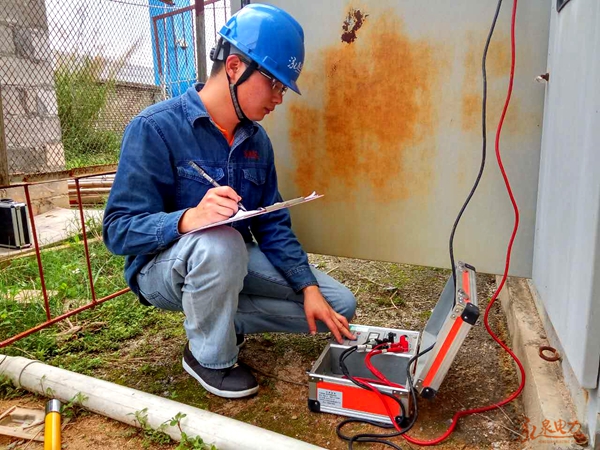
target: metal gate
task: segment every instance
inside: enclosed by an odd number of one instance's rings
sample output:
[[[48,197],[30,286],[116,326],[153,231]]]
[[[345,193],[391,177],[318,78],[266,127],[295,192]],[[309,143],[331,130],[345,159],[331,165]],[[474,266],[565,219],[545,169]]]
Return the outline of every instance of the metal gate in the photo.
[[[0,11],[0,190],[9,189],[27,203],[34,248],[46,320],[27,330],[19,330],[15,336],[4,336],[0,348],[89,308],[128,292],[126,288],[98,298],[94,284],[93,258],[90,252],[82,201],[81,185],[86,178],[115,173],[117,163],[120,138],[127,123],[144,108],[162,99],[180,94],[198,78],[197,53],[206,55],[216,40],[216,32],[229,17],[230,0],[213,0],[176,9],[156,0],[76,0],[66,3],[56,0],[34,0],[25,4],[14,2]],[[31,192],[35,186],[69,182],[75,186],[87,272],[85,277],[91,297],[53,313],[42,261]],[[197,28],[205,31],[204,47],[198,53],[196,45],[196,12],[201,5],[203,23]],[[70,159],[73,150],[103,158],[91,161],[103,165],[79,164],[77,159]],[[85,119],[85,127],[77,128]]]
[[[208,57],[210,49],[216,44],[217,32],[230,16],[230,9],[229,0],[208,0],[204,2],[155,15],[151,8],[153,43],[154,41],[153,53],[156,71],[156,83],[162,87],[164,98],[173,97],[184,93],[186,89],[198,80],[205,81],[204,67],[208,67],[212,64]],[[200,31],[204,30],[204,40],[196,41],[198,17],[203,18],[203,26]],[[205,45],[198,52],[198,42]]]
[[[7,346],[31,334],[85,310],[92,308],[104,302],[129,292],[129,287],[119,290],[101,298],[97,298],[92,270],[91,259],[83,207],[81,188],[81,180],[91,177],[96,177],[115,173],[114,167],[107,167],[106,172],[98,171],[98,168],[84,168],[67,171],[37,175],[25,178],[25,182],[0,187],[0,189],[11,187],[11,189],[22,188],[25,196],[30,222],[33,247],[37,261],[40,288],[43,299],[46,321],[6,339],[0,342],[0,348]],[[89,302],[53,317],[49,297],[41,254],[41,244],[38,238],[38,233],[30,193],[30,186],[54,182],[58,180],[73,180],[75,184],[80,224],[87,270],[86,277],[90,287],[91,298]]]

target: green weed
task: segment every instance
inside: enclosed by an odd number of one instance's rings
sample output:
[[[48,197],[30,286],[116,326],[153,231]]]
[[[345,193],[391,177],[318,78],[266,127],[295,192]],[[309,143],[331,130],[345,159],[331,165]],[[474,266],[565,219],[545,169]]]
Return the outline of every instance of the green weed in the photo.
[[[112,164],[118,161],[121,133],[102,129],[102,123],[106,120],[105,113],[108,100],[116,94],[116,75],[129,60],[140,44],[139,38],[119,57],[115,60],[99,56],[83,56],[75,54],[60,54],[54,76],[59,116],[61,127],[63,144],[67,169],[78,167],[103,164]]]
[[[4,400],[17,398],[26,395],[27,393],[26,391],[20,388],[15,387],[11,379],[6,376],[0,376],[0,399]]]
[[[63,143],[67,168],[86,166],[91,165],[116,163],[118,159],[120,140],[118,133],[97,129],[97,122],[106,106],[108,98],[115,90],[114,79],[101,82],[101,77],[108,64],[105,58],[85,56],[82,62],[75,57],[62,57],[55,72],[55,82],[59,115],[61,126]]]
[[[70,418],[74,418],[80,416],[83,412],[87,412],[83,407],[83,403],[88,400],[88,397],[81,393],[78,393],[67,403],[62,406],[61,410],[61,414],[65,417]]]
[[[170,420],[169,425],[173,427],[173,426],[177,426],[179,428],[181,435],[181,440],[179,444],[176,448],[176,450],[217,450],[216,446],[204,443],[203,439],[199,436],[192,437],[187,435],[182,429],[181,424],[181,420],[186,417],[186,414],[179,412]]]
[[[171,443],[172,439],[165,431],[169,426],[173,427],[177,426],[181,435],[181,439],[175,450],[218,450],[216,446],[205,443],[201,437],[197,436],[188,436],[183,430],[181,426],[181,420],[185,418],[186,414],[179,412],[171,419],[165,422],[155,429],[151,427],[148,421],[148,411],[146,407],[142,410],[129,414],[134,416],[140,427],[143,435],[143,444],[145,448],[149,448],[151,444],[165,445]]]
[[[144,448],[148,448],[152,444],[166,445],[171,443],[172,441],[171,437],[164,431],[167,427],[167,423],[163,423],[156,429],[152,428],[148,422],[148,417],[147,408],[145,408],[137,412],[128,414],[133,415],[140,427],[143,437],[143,442]]]

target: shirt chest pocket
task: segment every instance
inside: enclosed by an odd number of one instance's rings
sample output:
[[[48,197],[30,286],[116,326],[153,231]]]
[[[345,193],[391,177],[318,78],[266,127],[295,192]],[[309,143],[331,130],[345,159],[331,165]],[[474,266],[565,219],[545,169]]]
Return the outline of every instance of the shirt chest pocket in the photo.
[[[178,209],[182,209],[196,206],[204,196],[208,190],[214,187],[211,182],[202,176],[187,164],[182,166],[177,166],[177,205]],[[224,184],[225,172],[222,167],[214,167],[198,164],[214,181],[220,185]]]
[[[240,194],[243,202],[247,208],[255,209],[262,206],[268,206],[260,204],[265,186],[267,171],[263,168],[246,168],[242,170],[242,181],[241,192]]]

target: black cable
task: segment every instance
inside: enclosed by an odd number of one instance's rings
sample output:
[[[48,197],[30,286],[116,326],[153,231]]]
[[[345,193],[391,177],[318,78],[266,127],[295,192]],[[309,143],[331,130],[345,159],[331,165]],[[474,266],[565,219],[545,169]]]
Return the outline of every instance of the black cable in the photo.
[[[356,419],[352,418],[350,419],[346,419],[339,423],[336,430],[338,434],[342,439],[348,441],[352,440],[358,436],[362,436],[364,435],[347,436],[342,433],[341,430],[346,424],[353,423],[369,424],[380,428],[389,429],[395,429],[394,425],[380,422],[373,421],[366,419]],[[394,437],[398,435],[398,432],[395,432],[387,434],[378,434],[377,436],[384,438],[387,437]],[[367,436],[366,434],[363,436]]]
[[[434,342],[431,346],[414,356],[410,359],[407,365],[406,371],[407,381],[413,402],[415,406],[414,413],[412,417],[411,421],[407,426],[405,430],[402,434],[406,432],[412,428],[418,417],[418,407],[416,394],[410,370],[411,365],[418,360],[418,358],[422,356],[432,350],[437,342]]]
[[[498,0],[497,6],[490,30],[485,45],[482,60],[483,92],[482,107],[482,159],[478,175],[472,188],[455,221],[451,233],[449,243],[449,249],[452,274],[454,285],[454,297],[453,306],[456,302],[456,288],[457,284],[453,243],[455,233],[459,222],[464,212],[477,188],[483,173],[485,165],[487,140],[486,127],[487,84],[486,64],[487,54],[499,14],[501,8],[502,0]]]
[[[408,425],[399,432],[384,434],[367,433],[350,436],[344,435],[340,430],[348,423],[364,423],[386,429],[395,428],[395,426],[362,419],[347,419],[339,423],[336,429],[337,436],[348,442],[348,449],[353,450],[353,442],[364,442],[384,444],[397,450],[402,450],[401,447],[383,438],[395,437],[408,432],[414,425],[418,417],[418,407],[416,395],[410,370],[412,364],[420,357],[433,349],[435,342],[430,347],[412,357],[407,364],[406,372],[407,384],[414,406],[414,413]],[[456,230],[461,219],[480,182],[485,167],[487,140],[486,128],[487,84],[486,61],[490,43],[493,35],[503,0],[498,0],[497,6],[484,49],[482,60],[483,92],[482,105],[482,157],[479,171],[473,186],[460,210],[452,228],[449,241],[449,249],[454,287],[454,305],[456,301],[456,288],[457,284],[453,243]],[[340,367],[343,373],[355,384],[371,392],[368,387],[351,376],[344,362],[347,357],[356,350],[356,345],[342,352],[340,356]],[[380,391],[380,393],[392,398],[400,404],[403,419],[407,416],[401,401],[395,397]]]
[[[347,424],[352,423],[357,423],[368,424],[382,428],[394,428],[394,426],[364,419],[346,419],[337,425],[336,431],[339,437],[344,440],[349,442],[349,449],[353,449],[353,442],[368,443],[378,443],[387,445],[397,450],[402,450],[402,448],[396,444],[383,438],[396,437],[401,433],[396,432],[387,434],[360,434],[353,436],[347,436],[341,433],[341,428]]]
[[[339,358],[340,366],[343,374],[355,384],[360,387],[366,390],[373,391],[366,384],[359,381],[350,375],[349,371],[345,363],[345,359],[351,354],[357,350],[357,346],[353,346],[343,351]],[[395,419],[398,424],[402,422],[406,416],[406,411],[404,406],[401,401],[396,397],[388,393],[384,392],[378,390],[381,394],[390,398],[399,404],[401,412],[401,416],[396,416]],[[374,385],[373,388],[377,389]]]
[[[418,416],[418,407],[416,394],[410,370],[413,363],[420,357],[433,349],[436,343],[433,343],[430,347],[415,355],[409,360],[406,370],[407,383],[414,407],[414,413],[409,424],[400,431],[386,434],[368,433],[359,434],[352,436],[345,435],[340,431],[347,423],[363,423],[372,425],[386,429],[395,428],[394,426],[382,423],[361,419],[347,419],[339,423],[336,429],[336,434],[343,440],[348,441],[348,449],[353,450],[353,442],[359,442],[380,443],[391,447],[397,450],[402,450],[402,448],[392,442],[383,438],[397,437],[409,431],[414,425]],[[354,379],[349,373],[344,361],[348,356],[356,350],[356,345],[345,350],[340,356],[340,367],[342,371],[351,381],[364,389],[372,391],[359,381]],[[403,418],[407,416],[403,405],[400,400],[393,396],[391,397],[400,404]],[[380,391],[384,395],[391,396],[390,395]]]

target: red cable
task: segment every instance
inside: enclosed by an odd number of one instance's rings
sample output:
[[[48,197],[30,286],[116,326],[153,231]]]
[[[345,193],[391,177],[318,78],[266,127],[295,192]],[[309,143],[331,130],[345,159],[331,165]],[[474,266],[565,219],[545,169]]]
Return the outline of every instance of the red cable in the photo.
[[[361,377],[353,377],[353,379],[362,383],[370,391],[376,394],[383,405],[393,425],[398,431],[402,431],[402,430],[397,423],[388,403],[386,402],[383,394],[374,386],[370,383],[380,383],[392,387],[404,389],[404,386],[391,382],[378,370],[374,367],[370,361],[372,356],[383,353],[382,349],[386,348],[387,351],[397,353],[406,351],[398,346],[390,345],[383,343],[376,346],[366,355],[365,360],[366,365],[370,370],[379,380],[373,380]]]
[[[524,387],[526,376],[522,363],[506,344],[502,342],[489,326],[489,313],[507,279],[513,245],[519,225],[519,212],[500,154],[500,138],[503,125],[510,101],[514,83],[514,74],[516,54],[515,47],[515,31],[516,15],[518,0],[513,0],[513,5],[511,21],[511,68],[507,95],[499,123],[497,129],[495,143],[495,150],[497,161],[505,183],[515,214],[515,222],[507,250],[505,268],[501,282],[491,298],[484,315],[484,324],[489,334],[513,359],[518,365],[521,375],[521,382],[517,390],[507,398],[495,404],[468,410],[458,411],[453,417],[451,425],[443,435],[433,440],[424,441],[413,438],[405,434],[401,435],[409,442],[417,445],[426,446],[435,445],[448,438],[455,428],[459,418],[473,414],[485,412],[498,408],[512,401],[519,396]],[[393,384],[371,365],[370,357],[382,352],[377,345],[367,356],[367,362],[370,369],[383,383],[388,385]],[[397,430],[401,431],[381,393],[362,378],[362,380],[372,392],[376,393],[384,404],[392,423]]]
[[[373,386],[368,382],[366,378],[362,378],[354,377],[354,379],[359,381],[363,383],[370,391],[376,394],[386,410],[386,411],[392,422],[394,425],[396,422],[394,416],[388,404],[385,400],[384,395],[377,388]]]
[[[379,385],[392,387],[402,389],[406,388],[405,387],[405,386],[391,382],[388,384],[377,379],[366,378],[362,377],[353,377],[353,379],[357,380],[363,383],[373,385]]]
[[[387,386],[392,387],[404,389],[404,386],[400,385],[396,383],[392,382],[388,379],[372,364],[371,359],[375,355],[383,353],[382,348],[389,346],[386,344],[380,344],[372,349],[365,357],[365,364],[368,369],[376,376],[381,383]],[[394,347],[392,343],[387,351],[391,353],[400,353],[403,351],[398,350],[398,346]]]
[[[426,446],[434,445],[439,443],[446,439],[452,432],[456,426],[459,418],[467,415],[485,412],[498,408],[514,400],[523,390],[526,378],[524,369],[522,364],[515,354],[503,343],[491,329],[488,322],[489,313],[507,279],[512,248],[519,224],[519,211],[507,176],[502,161],[500,153],[500,138],[503,124],[510,101],[513,89],[515,62],[516,57],[515,46],[515,27],[517,6],[518,0],[513,0],[513,5],[511,21],[511,65],[509,85],[506,99],[496,133],[495,146],[496,157],[515,213],[515,222],[513,230],[508,246],[506,257],[506,263],[502,279],[500,284],[494,293],[486,309],[484,317],[484,323],[487,330],[490,335],[513,359],[518,365],[521,375],[521,382],[517,390],[507,398],[498,403],[474,409],[459,411],[453,416],[452,423],[448,430],[441,437],[427,441],[423,441],[412,438],[404,434],[403,436],[408,442],[419,445]]]

